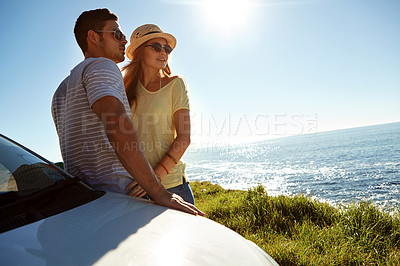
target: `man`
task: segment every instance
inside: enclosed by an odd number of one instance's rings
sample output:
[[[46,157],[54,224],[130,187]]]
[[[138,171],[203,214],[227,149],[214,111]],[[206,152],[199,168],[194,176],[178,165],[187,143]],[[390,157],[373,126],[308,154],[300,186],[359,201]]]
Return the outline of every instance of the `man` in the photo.
[[[132,196],[141,197],[147,193],[157,204],[195,214],[205,215],[191,204],[184,201],[178,196],[167,192],[161,185],[144,155],[140,142],[130,118],[130,109],[125,92],[122,76],[120,71],[116,64],[124,61],[126,38],[120,29],[118,22],[118,17],[107,9],[98,9],[84,12],[77,19],[74,30],[76,39],[85,56],[85,60],[76,66],[55,92],[52,103],[52,113],[59,138],[62,155],[66,170],[72,174],[81,178],[95,188],[102,190],[128,194]]]

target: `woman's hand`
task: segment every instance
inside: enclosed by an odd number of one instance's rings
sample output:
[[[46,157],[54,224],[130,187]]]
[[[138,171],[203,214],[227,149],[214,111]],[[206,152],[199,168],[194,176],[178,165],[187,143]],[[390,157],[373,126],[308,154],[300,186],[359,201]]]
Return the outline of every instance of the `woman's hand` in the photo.
[[[129,184],[126,188],[126,190],[132,190],[128,192],[128,195],[141,198],[142,197],[145,195],[146,195],[146,193],[135,180]]]

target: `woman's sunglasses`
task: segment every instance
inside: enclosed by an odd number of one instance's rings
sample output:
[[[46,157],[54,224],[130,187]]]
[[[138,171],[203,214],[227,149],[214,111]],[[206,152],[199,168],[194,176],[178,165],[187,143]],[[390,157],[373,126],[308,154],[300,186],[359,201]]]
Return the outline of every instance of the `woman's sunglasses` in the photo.
[[[99,33],[99,32],[103,33],[104,32],[113,32],[114,34],[114,38],[119,41],[123,40],[124,38],[125,40],[125,36],[123,32],[119,29],[116,29],[112,31],[96,30],[95,31]]]
[[[173,49],[167,44],[163,46],[160,43],[156,42],[154,43],[153,43],[149,45],[145,45],[145,47],[148,47],[149,46],[153,48],[155,52],[161,52],[162,48],[163,48],[166,54],[170,54],[171,53]]]

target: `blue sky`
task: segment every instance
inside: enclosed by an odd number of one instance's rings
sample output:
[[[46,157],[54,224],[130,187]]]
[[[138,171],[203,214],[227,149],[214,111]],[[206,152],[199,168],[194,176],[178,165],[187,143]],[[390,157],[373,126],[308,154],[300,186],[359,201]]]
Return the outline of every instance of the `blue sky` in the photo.
[[[171,66],[174,73],[184,76],[190,89],[190,93],[193,133],[193,147],[201,147],[253,141],[296,134],[309,133],[400,121],[400,15],[400,1],[393,0],[170,0],[122,1],[85,1],[16,0],[1,2],[3,28],[1,35],[1,61],[0,132],[18,141],[54,161],[61,160],[56,133],[50,113],[52,95],[59,84],[68,74],[71,69],[82,60],[83,56],[73,37],[73,29],[76,19],[84,10],[107,7],[118,15],[121,27],[128,37],[137,26],[147,23],[154,23],[177,38],[178,44],[172,55]]]

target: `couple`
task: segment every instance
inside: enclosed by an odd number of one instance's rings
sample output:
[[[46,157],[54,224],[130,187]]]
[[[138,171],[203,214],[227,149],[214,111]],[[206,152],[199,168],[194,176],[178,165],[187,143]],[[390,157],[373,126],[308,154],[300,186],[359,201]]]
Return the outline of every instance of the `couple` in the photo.
[[[84,11],[76,21],[74,32],[77,41],[85,56],[85,60],[76,66],[55,92],[52,103],[52,113],[59,139],[62,155],[66,170],[72,174],[81,178],[96,189],[126,194],[137,197],[151,197],[157,204],[194,214],[205,215],[195,207],[192,192],[184,174],[185,165],[180,161],[190,142],[190,122],[188,96],[186,86],[181,77],[171,77],[171,71],[168,65],[168,56],[176,46],[176,39],[171,35],[163,32],[155,25],[144,25],[138,28],[132,33],[131,42],[126,52],[131,61],[125,68],[124,78],[116,64],[124,61],[126,38],[118,24],[118,17],[107,9]]]

